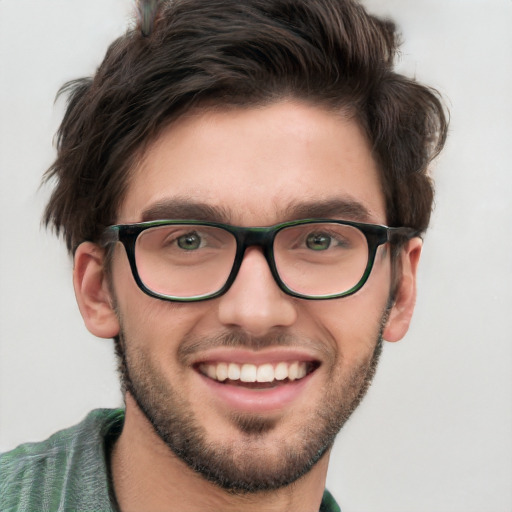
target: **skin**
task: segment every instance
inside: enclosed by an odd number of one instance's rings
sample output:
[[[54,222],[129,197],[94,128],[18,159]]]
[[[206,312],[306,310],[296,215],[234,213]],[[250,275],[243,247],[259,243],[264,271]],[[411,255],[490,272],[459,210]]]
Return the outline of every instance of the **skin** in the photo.
[[[118,243],[112,265],[112,285],[107,280],[103,267],[104,253],[97,245],[87,242],[78,247],[75,257],[74,282],[78,303],[88,329],[97,336],[111,339],[122,331],[128,359],[145,365],[166,389],[173,389],[187,406],[187,411],[207,433],[208,442],[222,450],[232,449],[236,460],[271,468],[279,465],[285,447],[300,445],[299,431],[316,423],[326,398],[348,400],[357,390],[350,389],[349,376],[357,369],[368,369],[389,298],[392,276],[388,249],[380,246],[370,279],[360,291],[349,297],[326,301],[307,301],[286,296],[276,285],[259,247],[249,247],[236,280],[225,296],[189,305],[159,301],[142,293],[133,280],[124,250]],[[143,213],[159,204],[182,202],[207,204],[222,211],[224,221],[241,226],[266,226],[327,209],[326,204],[356,204],[358,208],[343,208],[326,212],[330,217],[386,224],[385,206],[377,168],[366,139],[355,121],[313,105],[290,100],[258,108],[199,111],[188,114],[164,131],[146,152],[129,185],[117,219],[119,223],[141,222],[148,216]],[[318,510],[325,482],[330,450],[303,476],[294,483],[271,492],[244,494],[229,493],[204,479],[173,454],[152,427],[129,391],[126,395],[126,419],[124,429],[113,451],[111,463],[115,492],[122,510],[174,510],[187,511]],[[273,339],[279,333],[297,341],[297,349],[321,363],[295,399],[277,409],[258,411],[258,415],[274,425],[258,437],[243,432],[231,418],[238,412],[221,400],[187,360],[180,359],[178,350],[192,339],[202,340],[228,332],[242,332],[251,340]],[[398,341],[408,330],[416,294],[416,272],[422,241],[413,238],[402,250],[402,275],[382,333],[384,340]],[[192,360],[229,357],[230,348],[216,347],[221,356],[204,346]],[[261,350],[250,346],[243,348],[263,359],[276,349],[275,343]],[[249,408],[241,411],[246,417],[254,417]]]

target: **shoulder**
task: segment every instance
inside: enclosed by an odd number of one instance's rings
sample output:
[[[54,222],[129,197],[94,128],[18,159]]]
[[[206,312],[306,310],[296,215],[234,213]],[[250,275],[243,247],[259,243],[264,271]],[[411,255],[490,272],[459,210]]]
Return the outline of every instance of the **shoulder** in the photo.
[[[341,512],[341,510],[334,498],[328,490],[325,490],[323,496],[321,504],[320,511],[318,512]]]
[[[23,444],[11,451],[0,455],[0,510],[17,512],[33,510],[68,510],[73,507],[77,510],[93,510],[100,502],[108,500],[108,482],[105,449],[109,438],[121,430],[125,411],[100,409],[91,412],[80,424],[56,433],[43,442]],[[92,500],[87,506],[87,500]]]

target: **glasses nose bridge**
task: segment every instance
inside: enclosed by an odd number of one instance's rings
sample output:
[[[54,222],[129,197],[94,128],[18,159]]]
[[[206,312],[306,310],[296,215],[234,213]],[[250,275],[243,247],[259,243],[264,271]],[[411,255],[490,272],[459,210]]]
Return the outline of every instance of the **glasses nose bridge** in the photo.
[[[272,274],[275,275],[275,267],[272,256],[272,250],[273,240],[275,236],[275,229],[264,227],[249,227],[247,228],[240,228],[237,233],[238,247],[238,257],[239,263],[237,266],[237,272],[242,263],[247,248],[254,246],[260,247],[270,269]]]
[[[239,241],[239,250],[242,257],[243,257],[247,248],[253,246],[257,246],[261,247],[266,259],[271,249],[274,236],[274,231],[263,227],[250,227],[248,228],[244,228],[239,233],[238,239]]]

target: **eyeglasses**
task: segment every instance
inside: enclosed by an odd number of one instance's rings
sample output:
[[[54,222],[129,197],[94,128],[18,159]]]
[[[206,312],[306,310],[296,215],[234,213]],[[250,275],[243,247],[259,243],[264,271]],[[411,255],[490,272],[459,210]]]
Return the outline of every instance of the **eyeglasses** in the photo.
[[[373,267],[377,248],[387,242],[394,243],[407,240],[419,234],[415,229],[403,227],[393,228],[380,225],[325,219],[305,219],[278,224],[268,227],[239,227],[221,223],[190,220],[161,220],[131,224],[110,226],[104,232],[102,241],[104,246],[120,241],[124,245],[135,281],[141,290],[150,296],[167,301],[190,302],[211,299],[224,294],[233,283],[241,266],[246,248],[255,245],[261,247],[275,281],[283,292],[294,297],[316,300],[338,298],[353,294],[365,284]]]

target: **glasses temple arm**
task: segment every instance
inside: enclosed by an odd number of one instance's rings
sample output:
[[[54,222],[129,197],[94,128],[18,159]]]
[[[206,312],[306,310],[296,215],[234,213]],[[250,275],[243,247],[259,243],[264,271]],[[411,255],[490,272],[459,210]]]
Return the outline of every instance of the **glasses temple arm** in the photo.
[[[104,230],[100,238],[99,242],[101,246],[105,247],[110,244],[118,242],[120,239],[120,234],[119,230],[117,226],[110,226]]]
[[[421,237],[421,231],[414,228],[406,227],[389,227],[388,230],[388,242],[395,243],[406,242],[404,241],[409,240],[415,237]]]

